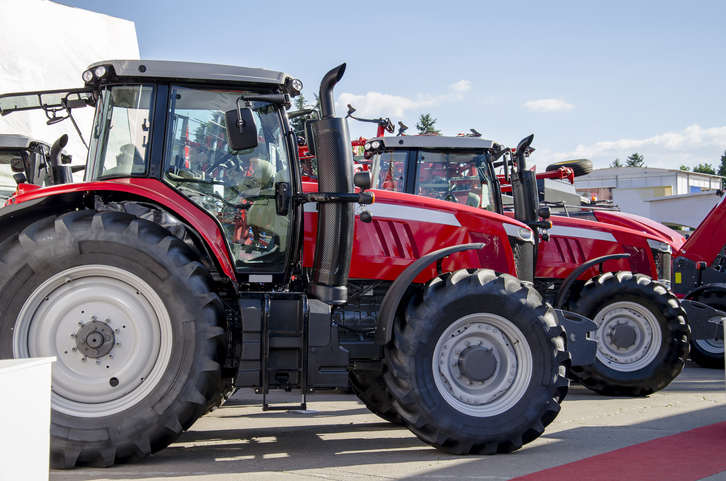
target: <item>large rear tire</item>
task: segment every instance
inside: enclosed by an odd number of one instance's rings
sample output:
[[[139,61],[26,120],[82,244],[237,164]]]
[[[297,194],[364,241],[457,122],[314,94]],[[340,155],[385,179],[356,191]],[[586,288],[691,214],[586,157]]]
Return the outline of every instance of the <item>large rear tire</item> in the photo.
[[[361,370],[359,371],[352,371],[349,376],[350,384],[354,394],[360,399],[371,412],[389,422],[400,425],[402,422],[391,402],[391,395],[384,381],[382,371]]]
[[[169,445],[200,416],[220,379],[219,353],[223,352],[222,307],[208,271],[197,261],[193,251],[166,230],[150,222],[119,212],[78,211],[36,222],[0,244],[0,328],[0,359],[56,356],[52,371],[51,411],[51,467],[68,468],[78,465],[104,466],[141,459]]]
[[[724,338],[719,339],[692,340],[691,345],[690,358],[701,367],[713,369],[724,369]],[[722,292],[707,292],[696,298],[697,301],[722,311],[726,311],[726,295]]]
[[[593,320],[598,326],[597,333],[598,349],[595,362],[588,366],[577,366],[572,368],[570,375],[586,387],[603,395],[616,396],[645,396],[667,387],[682,370],[689,353],[690,330],[686,322],[686,313],[681,307],[676,297],[661,284],[644,275],[627,272],[604,273],[592,279],[586,283],[577,299],[572,302],[569,309]]]
[[[441,450],[455,454],[511,452],[539,437],[547,425],[555,419],[568,389],[566,373],[570,357],[565,350],[564,329],[558,325],[553,311],[533,288],[524,285],[517,278],[487,270],[470,272],[462,270],[432,281],[422,292],[411,299],[404,319],[397,318],[393,341],[384,347],[389,370],[383,375],[392,395],[394,407],[405,425],[423,441]]]

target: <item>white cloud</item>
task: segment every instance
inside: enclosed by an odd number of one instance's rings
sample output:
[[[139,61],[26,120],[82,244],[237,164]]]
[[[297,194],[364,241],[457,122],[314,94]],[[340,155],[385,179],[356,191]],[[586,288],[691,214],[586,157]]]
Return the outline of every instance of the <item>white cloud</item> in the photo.
[[[694,124],[679,132],[670,132],[653,136],[645,139],[623,139],[612,141],[604,141],[589,145],[580,144],[575,149],[564,152],[556,152],[542,151],[537,161],[541,165],[569,159],[582,158],[587,158],[592,160],[596,168],[606,168],[617,158],[624,162],[626,158],[636,152],[644,156],[645,164],[650,167],[677,169],[682,165],[693,167],[701,163],[710,163],[713,167],[718,167],[721,156],[726,148],[726,127],[717,127],[705,129]]]
[[[471,82],[467,80],[462,80],[460,81],[455,83],[449,86],[453,91],[458,92],[465,92],[470,90],[471,88]]]
[[[561,99],[541,99],[543,100],[530,101],[525,103],[525,107],[531,110],[540,112],[559,111],[563,111],[572,110],[575,106]]]
[[[462,99],[461,95],[457,93],[438,96],[424,95],[418,95],[415,99],[410,98],[379,93],[377,92],[369,92],[364,95],[359,95],[345,92],[340,94],[335,111],[346,112],[348,104],[352,105],[356,110],[355,116],[363,118],[385,117],[389,117],[393,119],[406,119],[406,111],[439,105],[445,102],[457,101]],[[417,110],[416,115],[420,114]]]

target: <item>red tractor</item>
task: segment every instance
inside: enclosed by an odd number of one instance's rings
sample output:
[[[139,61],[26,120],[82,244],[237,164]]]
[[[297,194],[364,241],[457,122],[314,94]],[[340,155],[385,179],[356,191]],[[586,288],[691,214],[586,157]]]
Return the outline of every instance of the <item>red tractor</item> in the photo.
[[[595,222],[592,211],[550,218],[549,208],[539,208],[535,172],[526,169],[525,160],[531,138],[517,147],[515,156],[507,149],[476,137],[412,136],[371,138],[366,145],[366,153],[372,161],[373,187],[439,199],[457,204],[462,211],[503,213],[510,207],[509,215],[542,232],[543,243],[535,236],[535,258],[529,264],[533,274],[535,288],[557,308],[563,307],[594,320],[597,325],[598,350],[595,363],[585,366],[573,366],[570,375],[594,391],[609,395],[646,395],[664,388],[682,371],[689,352],[690,333],[685,312],[667,287],[670,282],[671,248],[658,228],[634,229],[613,223]],[[505,206],[502,193],[505,189],[512,193],[513,205]],[[505,167],[502,178],[493,175],[492,167]]]
[[[555,191],[547,189],[545,185],[539,183],[540,197],[557,215],[556,225],[566,225],[569,221],[560,217],[581,219],[624,227],[659,237],[671,248],[672,267],[655,256],[660,280],[674,292],[687,312],[689,325],[692,331],[690,353],[690,358],[702,367],[724,369],[723,321],[726,304],[721,293],[726,279],[719,274],[725,271],[721,246],[726,244],[726,225],[724,217],[725,206],[722,202],[713,209],[687,241],[682,235],[663,225],[641,216],[622,212],[612,207],[606,208],[599,205],[568,205],[564,202],[548,202],[548,194]],[[547,171],[570,166],[579,166],[580,161],[570,161],[548,166]],[[593,224],[576,222],[576,227],[589,229]],[[651,275],[647,265],[637,271]],[[570,183],[574,183],[574,176],[583,174],[582,170],[569,178]],[[661,250],[668,250],[664,245]]]
[[[17,191],[0,211],[0,359],[56,356],[52,377],[51,466],[102,465],[138,460],[169,445],[205,411],[217,407],[234,388],[249,387],[262,394],[263,410],[296,408],[269,403],[273,390],[300,390],[304,410],[307,393],[352,385],[358,395],[374,412],[402,424],[435,448],[457,454],[510,452],[537,438],[556,417],[569,386],[565,375],[571,365],[592,363],[595,353],[591,320],[550,307],[531,285],[536,236],[529,225],[498,213],[395,192],[380,192],[374,205],[369,173],[355,174],[346,119],[334,116],[333,88],[343,75],[344,65],[330,71],[320,83],[321,115],[310,127],[318,165],[317,184],[303,183],[296,139],[285,112],[302,83],[281,72],[217,65],[137,60],[96,62],[83,73],[85,87],[51,103],[39,92],[0,95],[3,116],[33,106],[46,112],[91,106],[96,109],[84,182],[40,187],[18,179]],[[351,265],[352,255],[366,261]]]

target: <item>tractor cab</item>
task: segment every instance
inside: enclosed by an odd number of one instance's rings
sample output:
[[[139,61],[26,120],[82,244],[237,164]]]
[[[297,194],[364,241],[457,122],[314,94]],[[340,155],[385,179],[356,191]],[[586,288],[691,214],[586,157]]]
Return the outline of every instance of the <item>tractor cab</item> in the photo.
[[[385,190],[410,193],[485,209],[494,212],[502,213],[499,184],[492,165],[491,156],[502,150],[501,146],[491,141],[475,137],[413,136],[371,138],[364,146],[366,154],[371,160],[371,172],[374,188]]]

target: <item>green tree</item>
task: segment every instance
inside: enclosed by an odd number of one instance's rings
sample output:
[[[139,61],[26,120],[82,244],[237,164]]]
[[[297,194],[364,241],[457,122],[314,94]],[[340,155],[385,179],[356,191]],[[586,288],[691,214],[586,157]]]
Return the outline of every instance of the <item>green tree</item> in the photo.
[[[610,165],[610,167],[615,168],[623,167],[623,165],[619,158],[616,158]]]
[[[441,132],[435,128],[436,119],[434,119],[428,114],[421,114],[419,121],[416,125],[419,134],[438,134]]]
[[[628,167],[646,167],[644,161],[644,157],[638,153],[634,153],[626,159],[626,163],[625,166]]]
[[[304,121],[310,119],[310,115],[303,115],[291,119],[290,123],[293,131],[301,135],[304,131]],[[295,112],[297,111],[316,108],[316,106],[307,103],[306,100],[301,93],[299,96],[295,98],[294,105]]]
[[[715,175],[716,173],[715,169],[713,168],[711,164],[705,163],[707,164],[698,164],[692,171],[696,172]]]
[[[680,170],[685,171],[690,171],[690,167],[683,165],[681,165],[680,168]]]
[[[718,171],[718,175],[722,176],[726,176],[726,151],[724,151],[724,153],[721,157],[721,161],[720,166]]]

